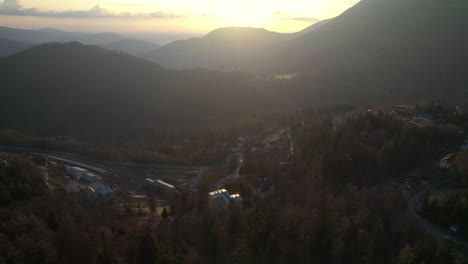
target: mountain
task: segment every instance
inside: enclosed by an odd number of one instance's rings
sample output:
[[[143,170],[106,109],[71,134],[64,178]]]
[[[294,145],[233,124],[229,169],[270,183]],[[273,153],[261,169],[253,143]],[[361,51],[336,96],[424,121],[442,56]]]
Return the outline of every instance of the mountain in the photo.
[[[110,50],[120,51],[123,52],[137,56],[148,52],[153,51],[159,48],[160,46],[154,43],[141,40],[131,39],[124,39],[118,41],[104,44],[100,44],[99,46]]]
[[[82,33],[72,32],[65,32],[53,29],[32,30],[24,29],[20,29],[5,27],[0,27],[0,37],[18,41],[31,44],[37,44],[49,42],[65,42],[80,38],[85,36],[86,34]]]
[[[194,38],[186,40],[175,41],[156,50],[148,53],[143,56],[165,67],[174,68],[204,68],[220,70],[238,70],[242,71],[249,58],[264,47],[278,43],[286,39],[287,35],[273,32],[258,28],[251,28],[234,27],[230,28],[223,28],[215,30],[200,38]]]
[[[266,49],[251,60],[250,71],[268,73],[303,73],[310,87],[319,88],[328,92],[358,94],[354,92],[359,90],[363,93],[376,93],[390,97],[397,95],[401,97],[410,96],[414,98],[425,96],[449,96],[456,97],[467,92],[468,77],[465,72],[468,67],[468,17],[466,13],[468,2],[460,0],[447,1],[427,0],[364,0],[342,14],[310,33]]]
[[[262,106],[259,102],[258,90],[251,85],[250,77],[246,75],[203,71],[172,71],[164,69],[153,63],[136,57],[74,42],[63,44],[42,44],[0,60],[0,70],[2,74],[0,98],[9,98],[0,104],[0,127],[20,129],[45,134],[104,135],[109,137],[127,133],[137,134],[154,132],[163,127],[184,127],[190,129],[198,129],[216,121],[229,122],[230,118],[244,114]],[[242,101],[242,110],[237,106]]]
[[[305,35],[314,31],[327,23],[333,19],[326,19],[317,22],[298,32],[289,34],[289,37],[287,38],[291,39],[299,37]]]
[[[8,56],[28,48],[30,45],[20,42],[3,38],[0,38],[0,57]]]
[[[68,32],[55,29],[47,28],[36,30],[28,30],[4,27],[0,27],[0,38],[4,38],[21,42],[33,45],[45,43],[63,43],[76,41],[88,45],[98,45],[105,48],[135,55],[148,52],[159,47],[157,44],[136,39],[129,38],[125,36],[113,33],[94,33],[94,34],[78,32]]]
[[[366,0],[359,3],[336,18],[310,33],[282,44],[272,49],[265,57],[269,57],[274,53],[276,70],[291,71],[316,71],[331,68],[359,69],[364,71],[369,70],[375,71],[376,67],[382,70],[399,69],[423,69],[429,66],[445,67],[453,62],[461,62],[468,53],[466,47],[468,39],[468,18],[465,11],[468,7],[468,2],[459,0],[449,1],[423,0]]]
[[[87,45],[97,45],[109,43],[116,42],[128,39],[128,37],[113,33],[97,33],[93,34],[87,34],[84,36],[80,38],[71,40],[72,41],[77,41]]]

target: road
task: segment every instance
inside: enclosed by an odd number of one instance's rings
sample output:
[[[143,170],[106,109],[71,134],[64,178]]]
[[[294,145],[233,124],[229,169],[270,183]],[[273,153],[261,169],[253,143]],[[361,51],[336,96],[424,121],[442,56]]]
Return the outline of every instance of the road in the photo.
[[[213,190],[217,190],[221,188],[227,183],[232,182],[234,179],[239,178],[239,172],[242,165],[243,159],[243,155],[240,153],[231,153],[226,159],[226,163],[230,165],[230,161],[233,157],[237,159],[237,165],[233,172],[229,174],[225,177],[219,180],[214,184],[213,189]]]
[[[444,229],[430,222],[418,214],[417,210],[423,199],[426,192],[435,190],[441,187],[445,182],[439,182],[437,183],[429,184],[423,188],[417,193],[412,196],[408,202],[408,209],[411,216],[420,226],[426,232],[433,236],[434,239],[440,244],[447,240],[452,240],[457,246],[463,250],[463,252],[468,252],[468,243],[459,237],[455,234],[451,232],[447,229]]]

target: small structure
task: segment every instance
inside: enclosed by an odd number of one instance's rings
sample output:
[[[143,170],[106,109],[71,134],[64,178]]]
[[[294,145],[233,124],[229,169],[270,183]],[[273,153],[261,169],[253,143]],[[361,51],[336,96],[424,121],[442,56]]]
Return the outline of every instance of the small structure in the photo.
[[[264,178],[260,178],[258,183],[257,185],[257,189],[256,194],[257,198],[261,199],[261,200],[269,198],[274,195],[274,187],[272,183],[271,179]]]
[[[79,188],[75,180],[74,182],[70,177],[65,176],[61,178],[60,184],[61,188],[67,193],[74,193],[79,192]]]
[[[233,205],[234,203],[234,206],[236,206],[241,209],[243,208],[243,198],[239,195],[241,194],[232,194],[234,195],[230,195],[230,200]]]
[[[432,123],[433,122],[433,118],[431,116],[423,114],[422,114],[415,116],[413,119],[414,122],[421,124],[428,125]]]
[[[65,166],[66,172],[69,176],[71,176],[77,181],[82,180],[90,182],[100,179],[100,177],[93,173],[88,171],[87,169],[82,168],[74,166]]]
[[[453,168],[453,167],[456,163],[457,157],[457,153],[451,153],[447,155],[439,161],[439,168],[442,169],[447,170]]]
[[[409,116],[413,115],[415,111],[415,107],[410,105],[396,105],[392,107],[393,112],[402,115]]]
[[[161,180],[154,180],[150,178],[146,178],[145,181],[147,184],[154,187],[158,190],[164,193],[169,195],[174,193],[176,189],[175,186]]]
[[[219,211],[225,209],[232,203],[237,206],[241,208],[243,207],[243,199],[239,194],[235,194],[231,195],[229,193],[226,189],[221,189],[209,193],[209,205],[212,210]]]
[[[81,177],[82,180],[90,182],[96,181],[96,180],[100,178],[95,174],[88,171]]]
[[[66,171],[67,175],[71,176],[72,177],[77,181],[79,181],[82,177],[86,175],[87,171],[88,170],[79,167],[71,166],[65,166]]]
[[[465,105],[457,105],[456,108],[456,112],[454,112],[458,115],[464,115],[466,114],[466,110],[464,106]]]
[[[449,228],[449,230],[455,233],[459,233],[461,228],[460,225],[451,225]]]
[[[93,181],[95,182],[92,182],[87,186],[86,191],[89,197],[102,197],[107,196],[114,193],[114,191],[108,186],[98,181]]]
[[[6,159],[0,158],[0,168],[1,168],[4,167],[2,168],[8,167],[8,161]]]

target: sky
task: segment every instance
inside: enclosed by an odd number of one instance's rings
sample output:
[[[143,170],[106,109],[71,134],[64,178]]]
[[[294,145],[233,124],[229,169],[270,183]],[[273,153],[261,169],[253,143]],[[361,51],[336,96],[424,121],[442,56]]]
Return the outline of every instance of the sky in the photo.
[[[146,33],[203,34],[220,27],[239,26],[261,27],[272,31],[283,32],[296,32],[320,20],[335,17],[358,2],[360,0],[93,0],[4,0],[0,5],[0,26],[34,29],[43,28],[54,28],[69,31],[96,32],[139,33]]]

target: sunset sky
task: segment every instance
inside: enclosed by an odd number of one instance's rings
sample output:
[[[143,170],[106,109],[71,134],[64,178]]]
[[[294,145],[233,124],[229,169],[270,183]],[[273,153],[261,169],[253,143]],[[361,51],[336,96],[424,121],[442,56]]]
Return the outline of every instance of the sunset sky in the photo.
[[[0,6],[0,26],[5,26],[36,29],[47,27],[73,31],[99,32],[108,31],[124,33],[204,33],[220,27],[237,26],[263,27],[269,30],[281,32],[294,32],[302,29],[320,20],[336,16],[358,2],[359,0],[228,0],[100,0],[94,1],[82,0],[5,0]]]

